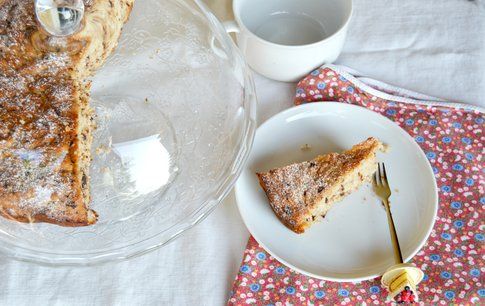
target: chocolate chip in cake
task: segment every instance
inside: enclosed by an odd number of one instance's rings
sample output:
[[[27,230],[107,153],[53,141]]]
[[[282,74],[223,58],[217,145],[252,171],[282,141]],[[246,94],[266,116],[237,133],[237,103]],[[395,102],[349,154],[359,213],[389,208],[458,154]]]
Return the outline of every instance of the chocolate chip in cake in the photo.
[[[87,177],[84,173],[82,176],[82,188],[86,188],[87,186]]]

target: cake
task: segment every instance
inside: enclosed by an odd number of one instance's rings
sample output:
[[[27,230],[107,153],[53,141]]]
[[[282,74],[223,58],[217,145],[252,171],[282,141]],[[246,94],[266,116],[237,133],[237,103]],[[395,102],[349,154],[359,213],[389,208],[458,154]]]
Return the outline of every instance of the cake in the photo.
[[[366,182],[370,181],[377,168],[376,153],[382,148],[382,144],[376,138],[370,138],[341,153],[334,153],[318,156],[312,160],[289,165],[257,174],[261,185],[267,196],[271,207],[276,215],[285,226],[296,233],[302,233],[314,223],[323,218],[334,203],[341,201],[348,194],[356,190]]]
[[[89,167],[91,159],[90,151],[93,130],[95,126],[93,112],[89,105],[90,77],[103,63],[116,46],[123,26],[129,16],[134,0],[84,0],[85,6],[84,24],[80,31],[66,38],[52,37],[41,30],[36,21],[33,0],[0,0],[0,216],[23,222],[46,222],[64,226],[85,226],[97,222],[97,214],[89,208],[90,197],[89,186]]]

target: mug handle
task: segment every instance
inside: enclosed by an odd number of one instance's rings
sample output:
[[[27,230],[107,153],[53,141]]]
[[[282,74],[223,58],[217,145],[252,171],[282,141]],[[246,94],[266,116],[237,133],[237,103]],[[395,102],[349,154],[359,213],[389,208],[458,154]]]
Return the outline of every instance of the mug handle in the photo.
[[[239,25],[233,20],[229,21],[227,21],[222,23],[223,26],[227,34],[228,33],[239,33],[240,31]],[[227,57],[226,53],[216,46],[215,45],[215,37],[212,37],[210,44],[212,49],[216,55],[222,58],[227,58]]]
[[[227,33],[238,33],[240,32],[240,28],[236,21],[233,20],[229,21],[223,22],[223,25]]]

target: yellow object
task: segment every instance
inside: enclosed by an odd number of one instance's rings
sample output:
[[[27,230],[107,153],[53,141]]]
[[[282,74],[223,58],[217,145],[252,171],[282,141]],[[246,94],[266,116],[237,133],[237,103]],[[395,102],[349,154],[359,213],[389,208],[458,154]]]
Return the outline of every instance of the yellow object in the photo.
[[[413,292],[417,302],[418,298],[416,289],[416,285],[420,283],[424,277],[424,273],[418,268],[410,264],[398,264],[391,267],[386,271],[382,277],[381,282],[384,287],[389,291],[388,300],[393,300],[399,293],[403,291],[407,285]]]

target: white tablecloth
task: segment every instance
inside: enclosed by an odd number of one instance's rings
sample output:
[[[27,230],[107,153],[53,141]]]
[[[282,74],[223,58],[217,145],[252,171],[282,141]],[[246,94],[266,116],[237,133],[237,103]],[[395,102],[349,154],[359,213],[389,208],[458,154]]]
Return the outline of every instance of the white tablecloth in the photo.
[[[249,235],[238,214],[232,193],[206,220],[166,247],[138,258],[126,262],[86,268],[52,268],[0,259],[0,305],[216,305],[220,305],[226,302]],[[338,62],[360,71],[374,78],[396,85],[441,98],[485,106],[485,0],[412,0],[402,1],[376,0],[372,1],[354,0],[355,12],[344,51]],[[259,116],[260,122],[291,105],[295,84],[278,83],[255,75],[259,101]],[[206,0],[223,20],[230,16],[228,0]]]

